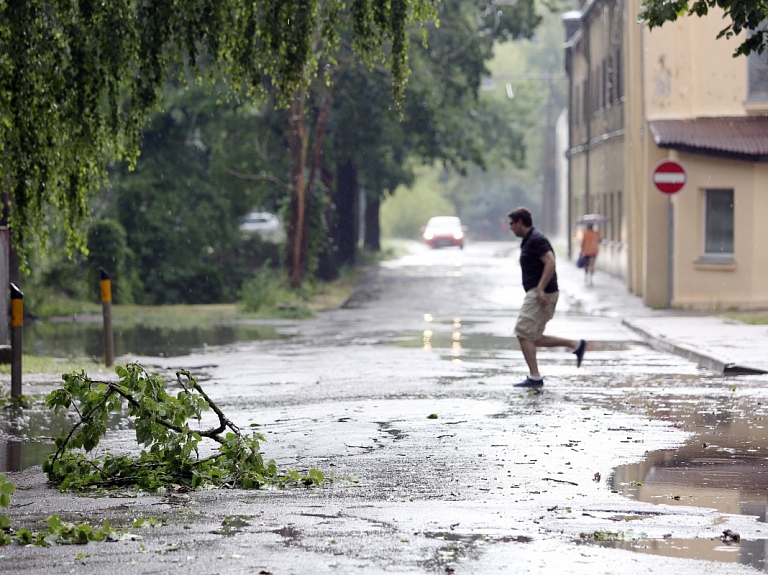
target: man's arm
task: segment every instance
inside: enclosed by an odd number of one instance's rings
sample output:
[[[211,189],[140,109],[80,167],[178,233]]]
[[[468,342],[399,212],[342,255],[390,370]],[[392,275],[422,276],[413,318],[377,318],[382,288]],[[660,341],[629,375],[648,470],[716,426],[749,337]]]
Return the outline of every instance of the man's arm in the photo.
[[[556,264],[554,253],[550,250],[541,256],[541,260],[544,266],[540,280],[536,288],[539,302],[543,305],[547,305],[548,301],[545,295],[545,288],[552,278],[555,272]]]

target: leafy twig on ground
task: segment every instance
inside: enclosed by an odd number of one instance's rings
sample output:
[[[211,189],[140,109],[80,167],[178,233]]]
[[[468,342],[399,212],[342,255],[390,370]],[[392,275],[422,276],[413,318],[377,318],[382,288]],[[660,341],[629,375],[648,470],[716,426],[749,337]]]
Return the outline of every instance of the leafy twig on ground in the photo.
[[[309,486],[321,484],[325,478],[319,470],[312,469],[304,476],[293,470],[279,475],[275,461],[263,462],[259,444],[266,439],[259,432],[245,436],[206,394],[188,371],[181,370],[176,373],[181,390],[174,396],[167,393],[165,380],[158,375],[148,373],[141,365],[135,363],[117,367],[118,381],[93,381],[83,372],[63,374],[64,386],[48,395],[47,406],[58,410],[74,408],[79,418],[71,429],[56,440],[57,451],[42,466],[50,481],[65,489],[83,489],[93,487],[132,486],[144,489],[153,489],[168,485],[179,485],[195,488],[205,485],[256,488],[269,483],[281,486],[296,484]],[[144,447],[137,458],[121,455],[108,455],[101,459],[87,457],[98,445],[106,433],[110,414],[124,411],[134,424],[137,442]],[[189,419],[201,421],[203,412],[209,409],[218,417],[218,425],[207,430],[191,429]],[[199,448],[205,439],[219,445],[216,453],[204,457],[200,456]]]

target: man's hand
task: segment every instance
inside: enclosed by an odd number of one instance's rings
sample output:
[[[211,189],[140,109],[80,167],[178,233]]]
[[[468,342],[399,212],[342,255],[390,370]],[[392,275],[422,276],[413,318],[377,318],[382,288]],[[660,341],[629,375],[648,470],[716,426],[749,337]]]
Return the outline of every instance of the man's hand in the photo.
[[[541,260],[544,265],[541,278],[537,287],[537,299],[542,306],[548,305],[549,301],[546,296],[544,290],[554,274],[556,265],[554,254],[551,250],[542,255]]]

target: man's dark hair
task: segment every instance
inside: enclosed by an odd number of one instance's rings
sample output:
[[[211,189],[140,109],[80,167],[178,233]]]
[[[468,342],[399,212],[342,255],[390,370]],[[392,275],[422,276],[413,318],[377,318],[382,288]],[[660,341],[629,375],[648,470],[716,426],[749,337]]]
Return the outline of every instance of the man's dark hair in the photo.
[[[520,221],[527,227],[532,227],[532,216],[531,211],[524,207],[519,207],[506,214],[512,223]]]

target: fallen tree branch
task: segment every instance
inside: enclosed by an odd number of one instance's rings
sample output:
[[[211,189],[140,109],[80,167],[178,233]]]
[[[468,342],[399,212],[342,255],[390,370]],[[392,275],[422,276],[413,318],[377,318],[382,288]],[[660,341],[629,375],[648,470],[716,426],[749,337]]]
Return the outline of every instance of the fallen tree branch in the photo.
[[[306,476],[290,470],[281,476],[274,461],[264,462],[259,448],[264,438],[259,432],[245,436],[204,391],[188,371],[180,370],[176,376],[182,390],[174,396],[167,393],[165,380],[156,374],[150,374],[140,365],[135,363],[115,368],[120,381],[93,381],[84,372],[65,374],[63,387],[51,393],[46,400],[48,406],[56,410],[73,409],[79,418],[72,427],[56,440],[57,451],[47,459],[43,467],[50,480],[63,488],[82,489],[93,487],[133,486],[146,489],[152,489],[171,484],[195,488],[205,485],[257,488],[267,483],[283,486],[291,484],[315,485],[323,482],[324,475],[316,469],[311,469]],[[135,429],[137,443],[143,447],[138,457],[110,454],[101,459],[89,456],[105,436],[110,416],[116,412],[122,413],[131,420]],[[203,412],[210,409],[219,418],[219,426],[205,430],[195,430],[187,423],[190,418],[201,421]],[[199,457],[200,443],[208,439],[218,445],[217,452],[205,457]]]

